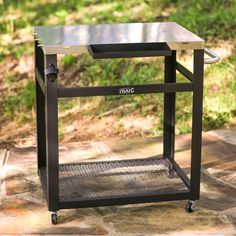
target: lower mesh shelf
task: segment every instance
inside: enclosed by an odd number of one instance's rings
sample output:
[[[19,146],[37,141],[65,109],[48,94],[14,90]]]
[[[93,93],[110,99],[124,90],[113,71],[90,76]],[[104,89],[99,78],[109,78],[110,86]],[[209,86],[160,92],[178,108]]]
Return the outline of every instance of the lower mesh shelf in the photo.
[[[60,201],[73,201],[85,199],[94,199],[117,196],[123,196],[136,194],[155,193],[163,193],[184,192],[188,190],[188,189],[181,179],[180,179],[175,171],[168,173],[167,169],[171,167],[171,164],[168,159],[160,159],[154,158],[152,159],[131,160],[107,162],[71,164],[61,164],[59,167],[59,181]]]

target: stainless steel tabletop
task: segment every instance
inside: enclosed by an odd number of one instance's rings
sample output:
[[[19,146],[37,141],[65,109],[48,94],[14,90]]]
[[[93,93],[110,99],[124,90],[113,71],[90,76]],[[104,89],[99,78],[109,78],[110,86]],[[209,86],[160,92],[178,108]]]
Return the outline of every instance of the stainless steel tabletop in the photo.
[[[152,23],[137,23],[115,24],[80,25],[66,26],[34,26],[34,36],[41,46],[45,54],[80,54],[88,51],[87,48],[89,45],[100,44],[115,44],[150,43],[167,43],[171,50],[198,49],[203,49],[205,46],[205,41],[199,37],[178,24],[174,22],[165,22],[161,23],[156,22]]]

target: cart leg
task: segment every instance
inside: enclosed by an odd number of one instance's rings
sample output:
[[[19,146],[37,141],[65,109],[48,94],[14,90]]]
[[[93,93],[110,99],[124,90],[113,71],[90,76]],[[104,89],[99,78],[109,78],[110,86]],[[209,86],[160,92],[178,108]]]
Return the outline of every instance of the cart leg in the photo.
[[[200,185],[201,163],[201,154],[202,132],[202,118],[203,88],[204,66],[204,50],[200,49],[201,50],[194,50],[194,70],[193,90],[193,94],[192,129],[192,133],[191,156],[191,163],[190,186],[190,200],[193,201],[198,200],[200,196]]]
[[[53,75],[53,81],[50,76],[45,74],[46,94],[46,149],[47,185],[47,200],[49,211],[57,211],[59,208],[59,171],[58,150],[58,110],[57,87],[57,82],[56,75]],[[48,68],[52,64],[57,68],[57,59],[56,55],[45,55],[44,68]]]
[[[37,157],[38,169],[46,166],[46,143],[45,138],[46,140],[45,125],[45,96],[36,78],[35,77],[36,89],[36,108],[37,138]],[[38,70],[42,77],[43,79],[44,77],[44,57],[42,49],[38,47],[38,43],[39,42],[35,41],[35,66]]]
[[[163,157],[172,160],[174,159],[175,141],[175,102],[176,98],[175,93],[165,93],[164,96],[164,124],[163,133],[164,131],[163,138]],[[164,82],[167,83],[175,83],[176,81],[176,51],[172,51],[172,55],[170,56],[166,56],[165,59]]]

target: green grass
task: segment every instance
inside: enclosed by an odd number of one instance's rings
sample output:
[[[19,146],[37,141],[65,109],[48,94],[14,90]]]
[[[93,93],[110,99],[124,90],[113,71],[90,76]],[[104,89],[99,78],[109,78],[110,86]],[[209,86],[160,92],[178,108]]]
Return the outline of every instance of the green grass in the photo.
[[[121,85],[128,85],[141,84],[145,83],[147,84],[161,82],[163,73],[162,70],[162,64],[160,60],[156,60],[152,63],[145,61],[134,59],[127,59],[99,60],[95,63],[93,59],[87,55],[83,55],[78,58],[79,71],[78,71],[80,79],[79,86],[98,86]],[[102,102],[106,101],[105,106],[98,106],[98,109],[94,109],[94,114],[97,115],[107,109],[111,109],[113,107],[119,106],[126,103],[136,103],[138,109],[138,104],[144,106],[148,104],[148,100],[145,95],[140,95],[136,96],[106,96]],[[161,104],[161,99],[156,95],[152,95],[152,100],[157,104]],[[66,77],[61,79],[67,84],[70,82],[71,78]],[[94,103],[96,99],[95,97]]]
[[[12,40],[17,36],[17,32],[22,29],[28,29],[27,34],[31,34],[33,25],[49,25],[72,24],[79,24],[112,23],[164,21],[176,21],[205,39],[210,41],[216,39],[229,39],[236,36],[236,29],[235,25],[236,19],[236,5],[234,1],[224,0],[193,0],[189,1],[175,0],[133,0],[125,1],[119,0],[115,1],[107,0],[85,0],[81,1],[69,0],[67,1],[61,0],[49,2],[50,1],[26,0],[19,1],[13,0],[5,0],[0,6],[0,40],[5,43],[0,45],[0,60],[3,60],[4,55],[11,55],[18,59],[23,55],[28,54],[32,54],[32,43],[25,43],[22,45],[12,46]]]
[[[236,36],[236,29],[235,25],[236,19],[236,2],[233,0],[198,0],[184,1],[180,0],[177,1],[178,9],[175,13],[170,15],[169,20],[177,22],[192,31],[206,40],[210,40],[229,39]]]
[[[4,113],[6,118],[9,118],[13,120],[17,120],[20,122],[30,121],[32,114],[30,111],[34,110],[35,102],[35,88],[34,84],[30,79],[25,86],[20,88],[16,91],[10,93],[4,100],[3,107]]]
[[[13,72],[9,72],[9,74],[8,72],[6,76],[5,74],[4,81],[5,83],[10,85],[15,82],[16,82],[17,78],[16,74]]]
[[[220,63],[210,66],[206,73],[204,96],[204,105],[203,128],[206,129],[215,129],[220,127],[225,124],[230,122],[235,116],[236,112],[236,76],[235,72],[236,64],[236,55],[232,55]]]
[[[66,69],[72,66],[74,65],[72,64],[75,64],[77,60],[77,57],[72,55],[66,55],[62,58],[61,63],[63,67],[63,69]]]
[[[90,85],[95,86],[104,86],[113,84],[114,85],[126,85],[146,83],[154,83],[161,79],[161,65],[158,59],[154,63],[146,62],[141,60],[129,59],[118,59],[108,60],[110,59],[96,60],[96,64],[92,58],[84,55],[79,58],[80,68],[81,72],[80,75],[82,85],[86,86]]]
[[[59,99],[58,108],[59,110],[64,111],[72,108],[77,105],[78,105],[79,102],[77,98],[66,98],[62,99]]]
[[[217,45],[219,40],[234,41],[236,33],[236,6],[235,1],[223,0],[193,0],[189,1],[177,0],[131,0],[127,1],[119,0],[115,1],[107,0],[85,0],[81,1],[73,0],[42,1],[34,0],[3,0],[0,4],[0,63],[4,68],[4,60],[21,60],[24,55],[33,55],[33,41],[24,41],[24,37],[31,34],[33,25],[85,24],[108,23],[142,22],[165,21],[175,21],[207,40],[207,44]],[[74,55],[66,55],[60,59],[60,70],[67,72],[73,68],[78,78],[79,85],[86,86],[127,85],[159,82],[163,80],[163,68],[162,61],[158,59],[152,60],[130,59],[100,60],[93,60],[85,55],[78,57]],[[217,64],[206,67],[205,73],[203,127],[205,130],[217,128],[232,121],[236,114],[236,80],[235,75],[236,57],[231,55]],[[92,102],[96,105],[88,113],[96,116],[105,111],[124,104],[130,103],[135,105],[118,113],[119,116],[138,111],[140,116],[151,114],[158,116],[162,122],[162,111],[163,95],[140,95],[136,96],[110,96],[103,99],[97,98],[91,98],[81,99],[81,103]],[[31,79],[27,84],[20,83],[15,90],[9,89],[3,100],[3,110],[6,118],[22,121],[29,120],[34,109],[34,84]],[[191,93],[178,93],[176,107],[177,133],[188,133],[191,129]],[[10,88],[12,84],[16,85],[17,76],[14,71],[7,71],[3,80]],[[60,102],[59,109],[64,110],[70,109],[77,105],[77,99]],[[160,135],[162,131],[162,123],[158,122],[152,131],[153,135]],[[63,78],[63,82],[69,84],[74,78]],[[15,39],[21,39],[22,41],[14,45]],[[89,111],[83,111],[85,115]]]

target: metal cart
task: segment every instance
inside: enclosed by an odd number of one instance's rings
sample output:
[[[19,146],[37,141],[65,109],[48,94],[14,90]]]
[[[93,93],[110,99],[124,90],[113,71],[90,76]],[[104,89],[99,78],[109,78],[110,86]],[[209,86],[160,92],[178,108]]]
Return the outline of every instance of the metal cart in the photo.
[[[90,207],[137,203],[179,200],[188,199],[186,210],[192,212],[195,208],[195,202],[199,199],[200,185],[202,113],[204,63],[213,63],[218,61],[219,57],[208,49],[204,49],[205,41],[191,32],[174,22],[158,23],[148,23],[110,24],[66,26],[38,26],[34,27],[35,47],[36,106],[37,130],[37,140],[38,172],[45,195],[53,224],[57,224],[57,211],[60,209]],[[163,158],[154,157],[146,159],[85,163],[59,164],[58,152],[58,98],[73,97],[120,95],[150,94],[148,93],[164,93]],[[105,58],[120,58],[164,56],[164,83],[120,86],[79,87],[67,88],[58,86],[57,77],[58,73],[57,64],[57,54],[73,54],[89,53],[94,59]],[[188,177],[176,162],[174,158],[175,142],[175,108],[176,92],[186,92],[192,92],[192,133],[191,156],[191,169],[190,180]],[[175,60],[177,50],[193,50],[193,73]],[[186,77],[186,82],[176,83],[176,70]],[[211,57],[204,60],[204,51]]]

